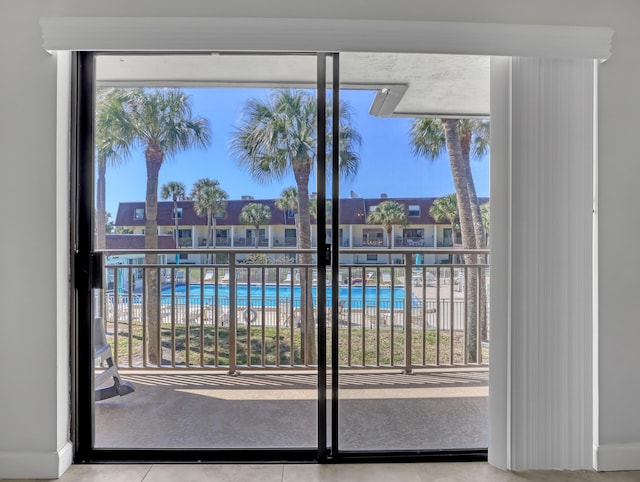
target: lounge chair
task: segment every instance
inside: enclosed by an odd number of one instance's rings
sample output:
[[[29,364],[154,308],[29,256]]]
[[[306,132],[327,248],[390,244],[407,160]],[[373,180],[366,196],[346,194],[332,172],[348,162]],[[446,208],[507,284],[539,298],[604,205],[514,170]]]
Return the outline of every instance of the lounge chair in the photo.
[[[381,280],[380,284],[383,285],[391,285],[391,277],[390,273],[386,272],[382,272],[381,275]]]
[[[283,284],[290,284],[292,280],[292,275],[291,271],[288,271],[285,278],[280,282]],[[300,277],[298,272],[296,272],[294,278],[294,283],[297,284],[300,282]]]
[[[106,367],[102,372],[95,374],[95,401],[99,401],[118,396],[123,396],[135,391],[134,385],[129,382],[121,380],[119,374],[118,370],[113,361],[111,347],[106,339],[103,319],[97,316],[94,320],[94,355],[96,363],[101,364],[106,363]],[[112,379],[114,384],[108,386],[104,385]]]

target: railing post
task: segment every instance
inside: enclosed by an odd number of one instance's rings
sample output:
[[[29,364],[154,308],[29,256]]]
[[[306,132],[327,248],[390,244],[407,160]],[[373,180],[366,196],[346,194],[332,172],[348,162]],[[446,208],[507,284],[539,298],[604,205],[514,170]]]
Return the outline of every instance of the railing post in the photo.
[[[406,253],[405,258],[405,312],[404,316],[405,320],[405,365],[404,374],[412,374],[412,280],[413,262],[411,253]]]
[[[238,373],[236,368],[237,362],[236,358],[237,350],[236,336],[237,314],[237,302],[236,298],[237,290],[236,285],[237,281],[236,272],[236,255],[232,251],[229,255],[229,328],[229,334],[228,338],[229,342],[229,375],[237,375]]]

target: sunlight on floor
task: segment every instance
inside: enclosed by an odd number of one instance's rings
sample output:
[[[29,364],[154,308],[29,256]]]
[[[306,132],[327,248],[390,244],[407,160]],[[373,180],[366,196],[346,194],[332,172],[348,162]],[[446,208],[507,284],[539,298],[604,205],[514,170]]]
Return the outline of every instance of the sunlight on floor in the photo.
[[[442,388],[428,388],[412,389],[405,392],[400,392],[396,389],[354,390],[341,390],[340,399],[357,400],[392,399],[402,398],[407,399],[484,397],[488,397],[488,387],[472,387],[456,388],[444,387]],[[180,392],[226,400],[317,400],[317,390],[230,390],[208,389],[175,389]]]

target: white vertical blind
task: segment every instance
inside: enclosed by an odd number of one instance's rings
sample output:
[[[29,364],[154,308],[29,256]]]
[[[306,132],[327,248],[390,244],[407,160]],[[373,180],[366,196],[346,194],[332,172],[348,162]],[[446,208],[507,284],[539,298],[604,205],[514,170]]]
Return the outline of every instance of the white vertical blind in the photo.
[[[535,58],[514,58],[512,62],[511,135],[512,248],[511,271],[511,431],[512,469],[567,468],[592,468],[592,352],[593,348],[592,277],[592,246],[594,138],[594,62],[586,60],[558,60]]]

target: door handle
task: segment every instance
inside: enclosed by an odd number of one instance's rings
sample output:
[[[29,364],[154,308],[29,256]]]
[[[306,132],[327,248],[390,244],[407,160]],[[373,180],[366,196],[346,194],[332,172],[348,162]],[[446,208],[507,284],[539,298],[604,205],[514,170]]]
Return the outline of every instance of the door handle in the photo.
[[[331,244],[325,244],[325,259],[326,265],[331,265],[331,260],[332,256],[331,251]]]

